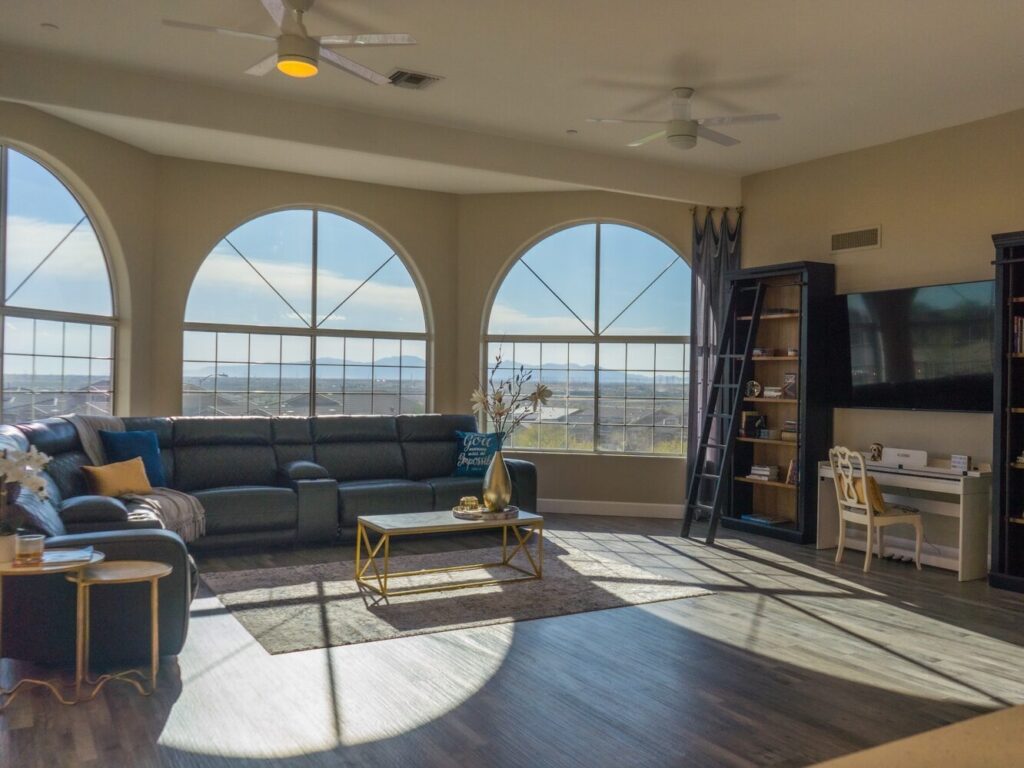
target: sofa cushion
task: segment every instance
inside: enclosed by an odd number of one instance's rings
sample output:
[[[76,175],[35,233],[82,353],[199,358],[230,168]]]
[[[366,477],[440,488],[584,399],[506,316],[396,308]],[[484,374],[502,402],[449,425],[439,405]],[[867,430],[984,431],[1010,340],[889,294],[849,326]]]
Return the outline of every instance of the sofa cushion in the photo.
[[[174,478],[173,422],[171,417],[126,417],[122,420],[127,431],[151,431],[156,434],[160,452],[160,460],[163,470],[165,483],[168,487],[173,486]]]
[[[271,421],[272,438],[274,450],[279,466],[296,461],[311,461],[313,457],[311,420],[307,417],[273,417]]]
[[[166,487],[167,483],[160,457],[161,451],[158,438],[155,432],[150,430],[114,431],[98,430],[108,462],[121,462],[137,457],[141,458],[150,484],[155,487]]]
[[[427,479],[425,482],[432,488],[434,496],[434,509],[441,510],[454,508],[463,496],[474,496],[478,499],[482,499],[483,489],[483,482],[481,477],[465,477],[447,476]]]
[[[339,481],[352,481],[370,479],[406,478],[405,465],[394,418],[379,416],[328,416],[312,418],[315,462],[326,468],[331,477]]]
[[[51,498],[41,499],[35,493],[9,483],[9,503],[14,505],[20,518],[19,527],[33,533],[39,533],[49,536],[64,535],[67,531],[56,505]]]
[[[470,415],[453,415],[428,414],[424,415],[403,415],[395,418],[408,478],[416,480],[453,474],[455,469],[456,455],[456,431],[474,431],[477,427],[475,418]]]
[[[471,477],[480,478],[484,477],[495,453],[501,448],[502,438],[501,433],[485,433],[456,431],[458,450],[455,469],[452,474],[459,477]]]
[[[203,504],[206,514],[206,534],[212,535],[256,531],[263,531],[294,528],[297,523],[297,495],[289,488],[258,486],[237,486],[200,490],[194,494]]]
[[[189,492],[197,490],[235,486],[273,486],[277,481],[277,463],[272,445],[271,419],[263,417],[228,417],[220,418],[189,417],[174,419],[175,480],[174,487]]]
[[[85,475],[91,494],[116,497],[134,494],[149,494],[153,490],[147,478],[143,461],[139,456],[129,460],[98,466],[82,466],[82,471]]]
[[[65,500],[60,506],[60,515],[66,524],[105,522],[123,522],[128,520],[128,510],[124,503],[118,499],[107,496],[93,495],[86,495]]]
[[[364,515],[427,511],[432,509],[433,491],[428,484],[405,480],[382,479],[338,483],[339,515],[343,526],[354,526],[359,516]]]

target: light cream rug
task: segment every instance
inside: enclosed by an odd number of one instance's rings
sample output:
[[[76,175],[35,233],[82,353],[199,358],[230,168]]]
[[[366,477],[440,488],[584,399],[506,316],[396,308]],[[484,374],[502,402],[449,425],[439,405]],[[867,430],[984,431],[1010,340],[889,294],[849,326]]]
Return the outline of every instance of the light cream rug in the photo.
[[[681,584],[625,563],[546,540],[542,580],[393,597],[386,601],[355,584],[352,561],[205,574],[202,578],[229,611],[270,654],[277,654],[481,626],[628,606],[711,594],[707,590]],[[501,560],[500,547],[392,557],[392,572]],[[393,588],[482,580],[489,571],[497,579],[516,574],[506,568],[407,577],[390,583]],[[528,568],[521,552],[513,562]]]

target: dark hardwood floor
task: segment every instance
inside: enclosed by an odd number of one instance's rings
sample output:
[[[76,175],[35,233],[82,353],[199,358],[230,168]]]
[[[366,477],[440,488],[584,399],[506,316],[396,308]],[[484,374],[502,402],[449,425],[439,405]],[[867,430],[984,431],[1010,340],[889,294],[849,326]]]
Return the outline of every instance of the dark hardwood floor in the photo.
[[[20,698],[0,719],[0,764],[7,766],[173,766],[234,768],[332,766],[801,766],[1024,702],[1024,597],[991,589],[982,581],[959,584],[949,572],[881,561],[865,576],[856,552],[839,568],[832,563],[833,553],[747,536],[723,534],[714,548],[678,539],[673,521],[549,515],[548,536],[628,562],[659,575],[715,591],[710,596],[270,657],[206,590],[195,602],[188,646],[178,660],[164,660],[158,694],[145,700],[126,686],[110,686],[95,702],[63,708],[39,691]],[[353,557],[347,546],[203,557],[203,571],[276,566]],[[491,544],[490,537],[423,539],[395,545],[396,553]]]

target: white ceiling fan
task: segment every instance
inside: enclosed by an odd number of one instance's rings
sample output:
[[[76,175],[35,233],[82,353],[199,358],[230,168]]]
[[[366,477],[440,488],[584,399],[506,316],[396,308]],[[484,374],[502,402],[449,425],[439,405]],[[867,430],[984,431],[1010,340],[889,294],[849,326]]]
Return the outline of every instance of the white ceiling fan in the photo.
[[[687,87],[672,88],[671,106],[672,118],[666,121],[656,121],[608,118],[587,118],[587,122],[602,124],[641,124],[662,125],[662,129],[631,142],[626,146],[639,147],[663,137],[673,146],[680,149],[689,149],[695,146],[699,137],[724,146],[732,146],[741,142],[737,139],[709,128],[711,126],[776,121],[781,119],[780,115],[772,113],[735,116],[702,118],[692,118],[690,113],[691,101],[695,89]]]
[[[245,71],[248,75],[263,76],[276,68],[284,74],[296,78],[304,78],[316,75],[322,62],[374,84],[385,85],[391,82],[388,77],[334,51],[332,47],[358,47],[411,45],[417,42],[411,35],[397,33],[375,34],[353,34],[310,37],[303,22],[303,15],[312,9],[315,0],[261,0],[262,5],[281,32],[278,37],[164,18],[163,23],[168,26],[195,31],[209,32],[227,36],[257,39],[276,43],[278,49]]]

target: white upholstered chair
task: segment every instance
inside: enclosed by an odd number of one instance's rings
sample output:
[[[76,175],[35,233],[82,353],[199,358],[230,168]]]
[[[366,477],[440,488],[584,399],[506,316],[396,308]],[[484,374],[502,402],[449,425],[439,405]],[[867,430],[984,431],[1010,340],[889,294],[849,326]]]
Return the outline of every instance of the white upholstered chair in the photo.
[[[866,526],[867,532],[865,558],[863,570],[867,572],[870,568],[873,547],[876,537],[879,558],[884,557],[884,530],[887,526],[902,524],[913,526],[916,534],[915,561],[917,568],[921,568],[920,558],[923,534],[923,525],[920,513],[887,506],[873,478],[868,478],[863,455],[841,446],[836,446],[829,451],[829,458],[834,477],[839,517],[839,532],[836,564],[840,563],[844,554],[846,523],[853,523]]]

